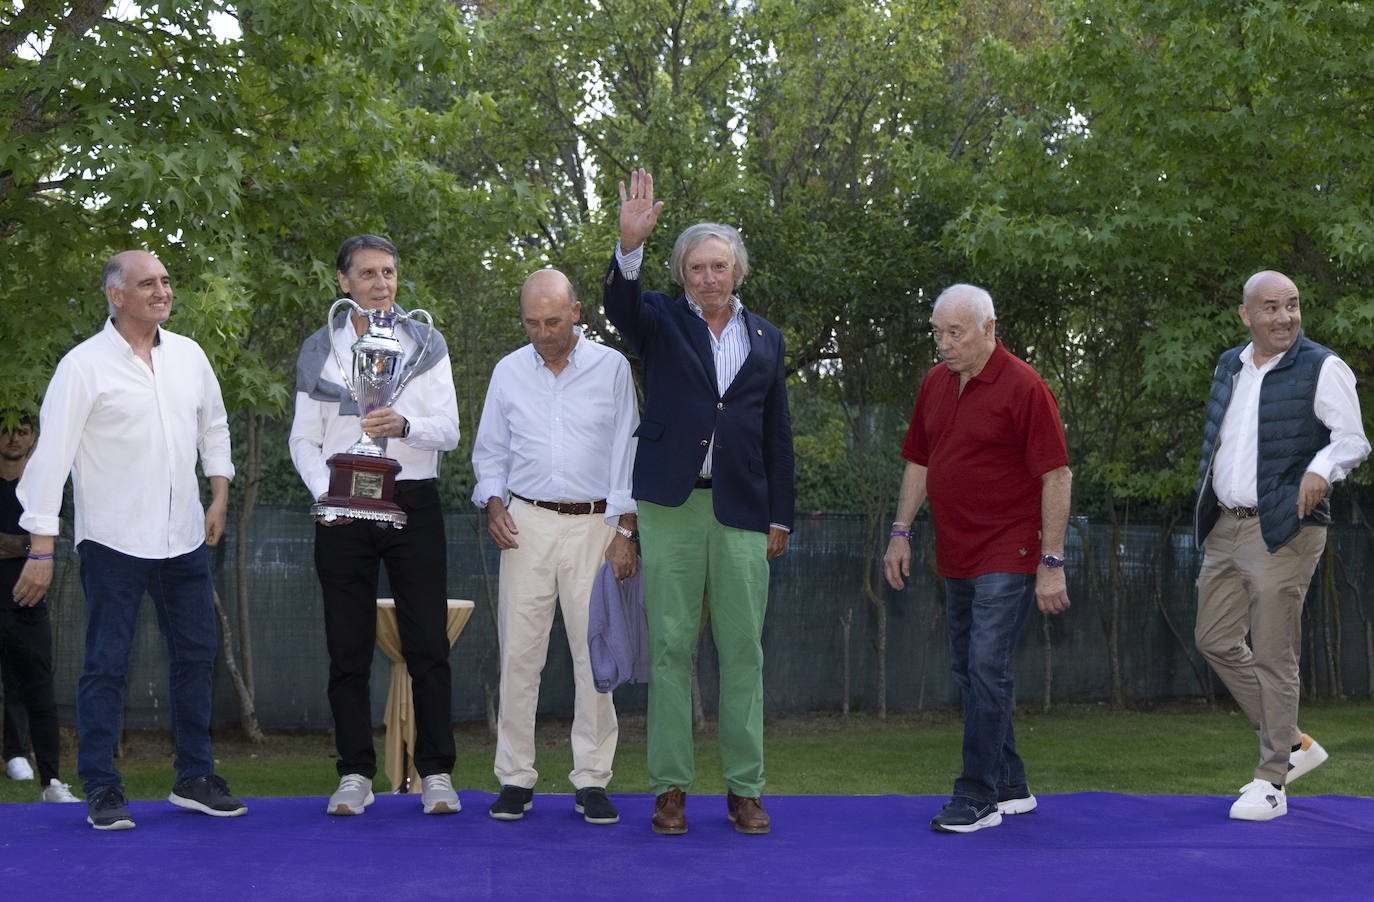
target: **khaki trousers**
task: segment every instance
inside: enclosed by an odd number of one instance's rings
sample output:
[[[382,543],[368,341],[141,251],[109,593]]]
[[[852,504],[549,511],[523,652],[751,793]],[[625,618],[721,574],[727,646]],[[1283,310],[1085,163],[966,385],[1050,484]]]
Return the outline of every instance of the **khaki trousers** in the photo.
[[[611,694],[595,691],[587,641],[590,591],[614,532],[600,514],[562,515],[513,498],[509,511],[517,527],[519,548],[501,551],[497,617],[501,673],[494,773],[501,784],[533,788],[539,778],[535,765],[535,723],[541,677],[546,660],[556,601],[562,613],[572,659],[575,695],[574,717],[570,736],[574,767],[568,776],[576,789],[592,786],[605,787],[610,781],[619,728]]]
[[[1327,530],[1324,526],[1304,525],[1298,534],[1275,553],[1269,553],[1262,539],[1258,517],[1241,519],[1224,511],[1208,537],[1199,578],[1199,600],[1195,636],[1198,651],[1208,660],[1251,723],[1260,740],[1260,757],[1253,776],[1282,786],[1286,781],[1290,749],[1302,739],[1297,724],[1300,691],[1299,670],[1302,607],[1314,570],[1324,548]]]

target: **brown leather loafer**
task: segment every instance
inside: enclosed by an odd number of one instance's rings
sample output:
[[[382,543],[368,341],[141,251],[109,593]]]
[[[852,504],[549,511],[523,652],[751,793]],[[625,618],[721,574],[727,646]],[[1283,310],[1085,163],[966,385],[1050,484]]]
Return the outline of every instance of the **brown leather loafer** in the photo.
[[[727,812],[729,820],[734,823],[737,832],[748,834],[767,834],[770,829],[770,819],[764,810],[760,797],[741,797],[731,792],[727,792]]]
[[[687,833],[687,824],[685,818],[685,793],[675,786],[656,797],[655,809],[652,821],[652,828],[655,833],[666,835],[679,835]]]

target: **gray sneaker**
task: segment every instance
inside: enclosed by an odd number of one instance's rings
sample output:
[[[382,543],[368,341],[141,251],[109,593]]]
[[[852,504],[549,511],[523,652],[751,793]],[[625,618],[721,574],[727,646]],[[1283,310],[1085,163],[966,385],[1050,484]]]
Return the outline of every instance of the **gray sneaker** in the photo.
[[[375,799],[372,789],[372,780],[359,774],[348,774],[341,777],[339,787],[331,796],[328,802],[327,814],[341,816],[362,815],[366,806],[373,803]]]
[[[425,814],[447,814],[458,813],[461,809],[459,798],[452,787],[450,776],[444,772],[423,777],[422,782],[422,805]]]
[[[88,810],[87,820],[96,830],[109,831],[125,830],[134,828],[135,824],[127,809],[124,794],[121,787],[116,784],[99,788],[90,794],[87,802]]]

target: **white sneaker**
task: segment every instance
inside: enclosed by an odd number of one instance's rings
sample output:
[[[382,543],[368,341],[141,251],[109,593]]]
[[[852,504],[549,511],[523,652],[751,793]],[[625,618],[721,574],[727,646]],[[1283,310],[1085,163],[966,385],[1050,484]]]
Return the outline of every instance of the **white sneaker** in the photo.
[[[373,804],[375,799],[372,789],[372,780],[359,774],[348,774],[341,777],[339,787],[331,796],[328,802],[327,813],[331,815],[343,816],[362,815],[367,805]]]
[[[1230,809],[1230,818],[1251,821],[1267,821],[1286,814],[1287,810],[1285,790],[1281,788],[1275,788],[1273,784],[1266,780],[1256,779],[1242,788],[1240,796]]]
[[[1326,761],[1329,756],[1326,750],[1309,735],[1304,733],[1301,738],[1300,748],[1290,754],[1286,784],[1290,784]]]
[[[19,781],[34,780],[34,772],[26,757],[18,756],[8,760],[6,766],[8,777],[14,780]]]
[[[68,803],[76,803],[82,801],[70,792],[70,785],[61,782],[56,778],[52,778],[48,786],[44,788],[41,794],[41,801],[45,802]]]
[[[450,814],[459,812],[462,808],[459,799],[451,784],[450,774],[438,773],[427,776],[422,779],[422,805],[425,814]]]

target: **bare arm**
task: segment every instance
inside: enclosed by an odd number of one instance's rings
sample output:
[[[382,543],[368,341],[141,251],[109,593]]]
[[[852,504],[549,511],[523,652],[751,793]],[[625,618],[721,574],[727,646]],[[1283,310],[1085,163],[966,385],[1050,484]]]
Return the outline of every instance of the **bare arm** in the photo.
[[[1063,558],[1071,496],[1072,472],[1065,466],[1043,474],[1042,482],[1041,552]],[[1070,606],[1067,590],[1066,577],[1063,567],[1048,568],[1042,561],[1036,568],[1036,596],[1040,611],[1049,614],[1059,614]]]
[[[51,555],[54,553],[56,537],[31,534],[29,540],[31,557],[27,560],[13,591],[13,598],[21,606],[33,606],[42,600],[51,582],[54,568]],[[47,557],[41,560],[35,560],[32,556]]]
[[[908,461],[904,471],[899,492],[896,521],[909,525],[926,499],[926,481],[928,468]],[[884,558],[884,570],[888,582],[894,589],[903,589],[905,578],[909,577],[911,554],[909,537],[891,536]]]
[[[205,513],[205,522],[206,544],[210,546],[217,545],[224,533],[227,511],[227,503],[229,479],[224,476],[212,476],[210,479],[212,491],[212,501]]]

